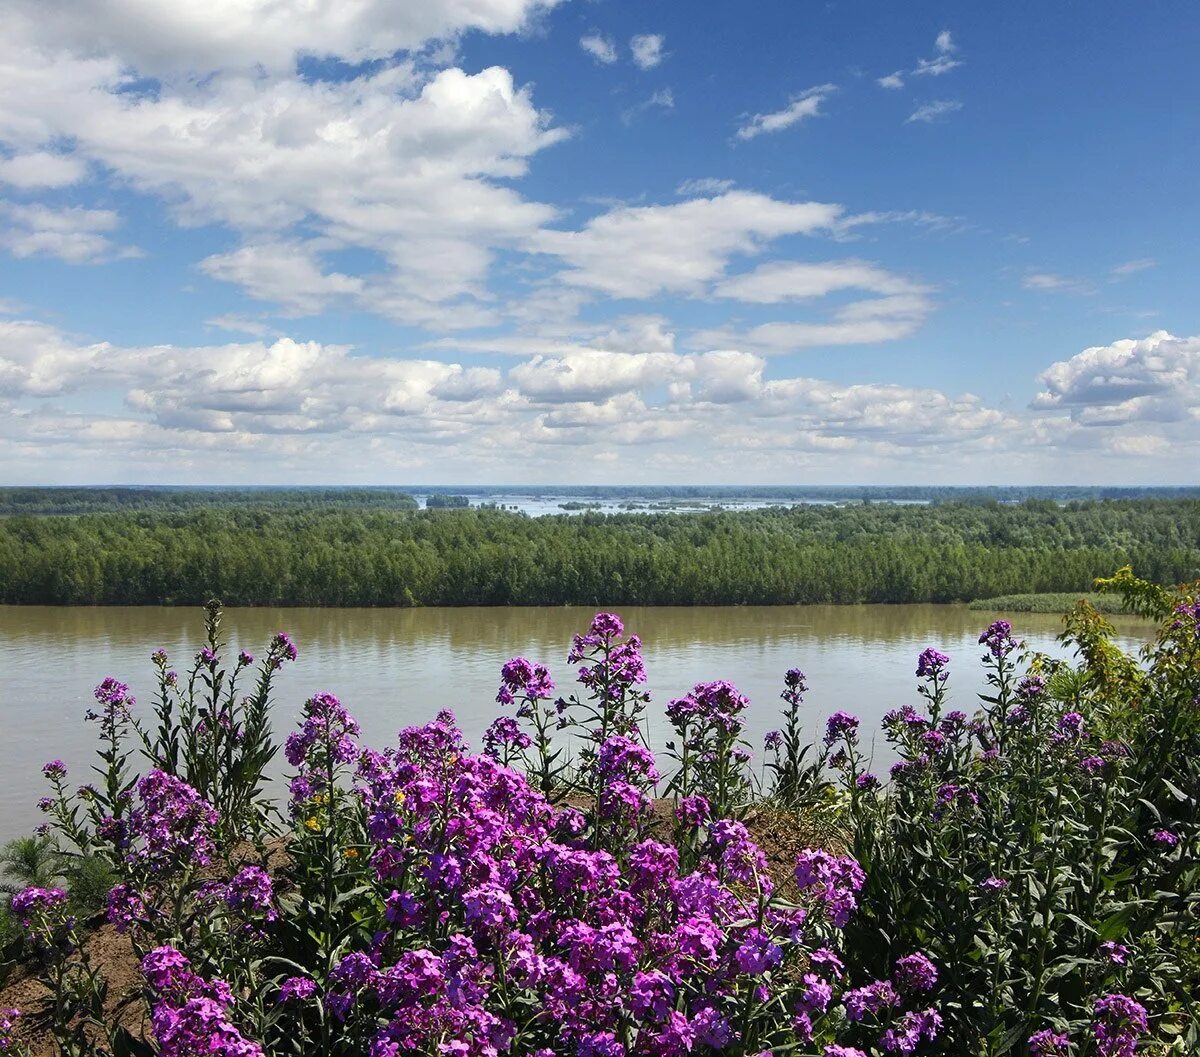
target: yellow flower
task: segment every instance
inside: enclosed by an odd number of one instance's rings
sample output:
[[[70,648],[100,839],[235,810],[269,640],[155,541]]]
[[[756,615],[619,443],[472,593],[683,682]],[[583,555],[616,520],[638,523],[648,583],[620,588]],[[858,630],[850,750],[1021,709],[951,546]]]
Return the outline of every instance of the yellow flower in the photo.
[[[394,795],[395,803],[399,805],[403,804],[406,798],[405,792],[397,790]]]
[[[309,831],[317,831],[320,827],[319,820],[314,816],[307,819],[304,824]]]
[[[354,848],[348,848],[344,849],[344,857],[352,860],[358,858],[359,852]]]

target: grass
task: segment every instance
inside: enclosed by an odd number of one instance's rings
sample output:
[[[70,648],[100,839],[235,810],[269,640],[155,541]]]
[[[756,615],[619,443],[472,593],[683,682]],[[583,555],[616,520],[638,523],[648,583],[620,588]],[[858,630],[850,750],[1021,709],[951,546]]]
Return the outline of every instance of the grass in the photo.
[[[1063,614],[1070,610],[1081,599],[1085,599],[1101,613],[1116,614],[1125,612],[1120,598],[1088,592],[1063,593],[1035,593],[1015,594],[975,600],[968,605],[971,610],[1028,613]]]

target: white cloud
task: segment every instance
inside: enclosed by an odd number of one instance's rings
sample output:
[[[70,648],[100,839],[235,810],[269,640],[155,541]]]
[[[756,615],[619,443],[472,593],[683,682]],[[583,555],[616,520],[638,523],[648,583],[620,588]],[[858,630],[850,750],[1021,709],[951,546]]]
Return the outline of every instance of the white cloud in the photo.
[[[952,100],[937,100],[917,107],[906,120],[906,123],[920,122],[925,123],[932,123],[941,117],[961,110],[963,105],[960,101]]]
[[[1166,331],[1158,331],[1145,338],[1120,340],[1109,345],[1088,348],[1065,361],[1055,363],[1038,377],[1044,388],[1030,405],[1037,410],[1068,410],[1073,420],[1083,425],[1116,425],[1129,422],[1166,423],[1197,419],[1196,409],[1200,407],[1200,337],[1176,338]]]
[[[316,314],[336,298],[362,294],[364,283],[360,278],[323,271],[312,246],[294,242],[288,243],[277,242],[247,245],[227,254],[213,255],[200,262],[199,269],[212,278],[238,284],[253,298],[278,304],[287,312],[299,315]]]
[[[944,30],[938,34],[935,43],[935,56],[929,59],[920,59],[917,65],[911,72],[915,75],[940,76],[962,65],[961,61],[952,57],[958,50],[952,38],[950,31]]]
[[[653,109],[670,110],[674,109],[674,98],[672,90],[668,87],[654,92],[646,99],[624,110],[621,116],[622,122],[627,125],[631,124],[637,117],[646,112]]]
[[[1044,372],[1044,405],[1020,412],[993,407],[971,393],[952,393],[914,383],[844,382],[782,372],[759,352],[732,346],[680,353],[661,319],[641,316],[596,341],[613,347],[560,344],[555,350],[527,355],[506,370],[407,356],[386,356],[289,338],[194,347],[124,347],[78,340],[42,322],[0,320],[0,457],[31,479],[163,479],[280,481],[414,479],[476,480],[520,466],[528,480],[559,480],[582,460],[601,467],[603,454],[615,455],[614,480],[711,480],[726,473],[743,480],[783,481],[802,466],[826,480],[844,480],[848,467],[867,478],[921,471],[974,480],[1000,466],[1037,467],[1054,477],[1068,467],[1078,474],[1118,454],[1138,466],[1185,468],[1196,455],[1200,421],[1193,412],[1200,378],[1200,338],[1178,339],[1164,333],[1086,351]],[[1140,401],[1134,412],[1146,416],[1172,391],[1181,392],[1173,419],[1087,414]],[[61,399],[101,395],[125,400],[121,411],[63,411]]]
[[[730,277],[717,284],[713,291],[716,296],[757,303],[770,304],[800,299],[823,297],[836,291],[858,289],[886,295],[919,294],[926,292],[924,288],[868,262],[856,260],[815,262],[775,261],[761,265],[753,271]]]
[[[903,77],[903,71],[896,71],[891,74],[883,76],[877,79],[877,84],[885,89],[894,90],[902,89],[905,83]]]
[[[446,317],[443,304],[483,296],[494,250],[515,246],[556,215],[552,207],[528,201],[503,183],[525,173],[529,157],[565,137],[504,68],[491,67],[472,74],[453,67],[427,76],[405,62],[338,83],[228,75],[165,84],[155,95],[129,94],[119,61],[44,55],[8,37],[0,38],[0,138],[27,149],[67,140],[75,143],[73,158],[95,160],[136,190],[163,197],[181,224],[222,223],[236,230],[250,246],[296,243],[300,227],[319,233],[328,248],[353,247],[379,254],[382,266],[370,303],[403,322],[424,323]],[[313,281],[304,269],[294,271],[301,284],[293,292],[278,287],[279,272],[254,280],[247,271],[224,270],[226,278],[247,278],[249,293],[261,297],[272,284],[287,311],[312,298]]]
[[[1155,267],[1157,263],[1153,258],[1140,258],[1125,262],[1111,269],[1111,273],[1114,278],[1120,279]]]
[[[1093,289],[1086,283],[1080,280],[1047,272],[1031,272],[1024,275],[1021,280],[1022,287],[1028,290],[1047,292],[1078,294],[1084,295],[1094,293]]]
[[[170,0],[59,0],[49,5],[40,0],[7,0],[6,32],[31,37],[51,51],[65,49],[80,55],[120,55],[142,73],[154,75],[234,69],[290,70],[298,55],[336,56],[352,62],[387,59],[396,52],[416,48],[430,41],[448,39],[470,29],[496,34],[517,32],[560,0],[431,0],[397,4],[388,0],[358,0],[336,3],[307,0],[222,0],[218,3],[181,3]]]
[[[779,132],[792,126],[805,119],[819,115],[824,101],[837,90],[834,84],[823,84],[811,88],[794,98],[786,108],[775,112],[755,115],[737,130],[736,135],[738,139],[747,140],[765,133]]]
[[[702,178],[691,178],[680,181],[675,190],[676,194],[683,197],[703,196],[707,197],[721,194],[732,189],[736,182],[731,179],[706,177]]]
[[[664,43],[664,37],[660,34],[642,34],[631,37],[630,47],[635,64],[642,70],[649,70],[659,65],[666,56],[663,51]]]
[[[560,258],[568,267],[561,275],[563,282],[618,297],[642,299],[664,293],[699,294],[709,282],[720,278],[731,255],[759,253],[765,241],[791,234],[810,234],[830,228],[842,212],[840,206],[814,202],[786,202],[752,192],[731,191],[713,198],[700,198],[665,206],[619,207],[592,219],[579,231],[541,230],[531,244],[539,251]]]
[[[0,160],[0,182],[23,190],[36,189],[58,189],[77,183],[83,179],[87,170],[86,164],[77,157],[44,151],[35,151]]]
[[[618,53],[614,42],[610,39],[598,34],[590,34],[580,38],[580,47],[598,62],[607,65],[615,63],[618,58]]]
[[[916,332],[932,310],[932,302],[919,292],[867,299],[851,302],[837,309],[828,321],[816,322],[785,321],[764,323],[742,331],[730,329],[703,330],[694,335],[692,340],[699,345],[733,345],[770,356],[783,355],[814,347],[885,343],[909,337]]]
[[[99,210],[70,207],[56,209],[40,204],[20,204],[0,201],[0,217],[7,218],[8,227],[0,227],[0,245],[17,258],[51,256],[72,264],[92,264],[124,257],[139,256],[141,252],[134,248],[117,246],[106,236],[120,225],[119,217],[112,210]]]

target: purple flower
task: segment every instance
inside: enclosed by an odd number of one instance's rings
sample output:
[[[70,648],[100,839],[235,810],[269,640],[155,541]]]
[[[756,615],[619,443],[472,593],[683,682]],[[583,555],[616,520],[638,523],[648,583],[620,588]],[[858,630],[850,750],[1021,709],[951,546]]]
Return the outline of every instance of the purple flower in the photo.
[[[916,952],[898,959],[893,974],[893,981],[899,990],[908,992],[923,993],[932,990],[938,979],[938,973],[935,964],[922,952]]]
[[[767,751],[777,751],[782,745],[783,740],[782,733],[778,730],[771,730],[766,733],[764,737],[764,749]]]
[[[979,644],[985,645],[994,658],[998,660],[1008,655],[1018,644],[1011,636],[1011,624],[1007,621],[999,620],[992,623],[979,637]]]
[[[277,916],[273,907],[274,893],[271,877],[260,867],[251,865],[243,868],[229,881],[224,898],[228,907],[244,914],[262,916],[269,921],[275,920]]]
[[[1153,842],[1163,848],[1171,849],[1177,846],[1179,842],[1179,838],[1173,831],[1163,828],[1151,832],[1151,838]]]
[[[254,663],[254,657],[250,652],[243,650],[238,653],[238,663],[239,667],[248,667]]]
[[[922,1040],[932,1040],[936,1038],[942,1026],[942,1018],[935,1009],[930,1008],[922,1011],[911,1011],[906,1013],[894,1027],[888,1029],[880,1039],[880,1043],[885,1051],[909,1055],[915,1053]]]
[[[216,652],[211,647],[203,647],[198,655],[198,659],[202,664],[211,668],[216,666],[218,659]]]
[[[551,698],[555,687],[548,668],[544,665],[534,663],[522,657],[514,657],[502,666],[501,675],[502,682],[496,698],[500,704],[511,704],[518,696],[533,700],[542,700]]]
[[[869,1014],[875,1014],[886,1008],[894,1007],[900,1004],[900,997],[891,983],[885,980],[879,980],[862,987],[846,991],[842,997],[848,1019],[854,1022],[860,1022]]]
[[[296,661],[298,654],[297,646],[286,632],[280,631],[275,634],[271,642],[271,651],[270,666],[274,669],[280,669],[285,659],[292,662]]]
[[[1077,739],[1082,736],[1084,719],[1080,713],[1073,711],[1062,714],[1058,722],[1058,732],[1061,739]]]
[[[949,663],[950,657],[931,647],[926,649],[919,655],[916,671],[917,676],[923,678],[933,678],[939,680],[945,680],[944,668]]]
[[[1129,952],[1125,945],[1112,941],[1106,941],[1100,944],[1099,953],[1110,962],[1117,965],[1126,965]]]
[[[856,788],[861,791],[870,791],[880,788],[880,781],[876,775],[868,772],[858,776],[855,781]]]
[[[316,994],[317,988],[314,981],[306,977],[294,976],[284,980],[281,984],[277,1001],[281,1004],[302,1003],[308,1001]]]
[[[1005,891],[1009,888],[1009,882],[996,876],[992,876],[985,879],[979,883],[979,888],[984,892],[990,894],[999,894]]]
[[[844,738],[852,743],[857,740],[857,729],[860,722],[858,718],[844,711],[838,711],[828,718],[824,740],[826,746],[831,746],[840,739]]]
[[[1028,1039],[1030,1057],[1068,1057],[1070,1041],[1067,1035],[1055,1033],[1052,1029],[1047,1028],[1036,1033]]]
[[[825,906],[833,924],[840,928],[845,926],[857,905],[856,893],[861,889],[865,879],[862,869],[856,860],[848,856],[835,856],[823,850],[804,849],[798,855],[794,873],[797,884],[803,890],[813,892],[818,900]]]
[[[1114,993],[1103,996],[1095,1002],[1093,1030],[1099,1057],[1133,1057],[1141,1037],[1148,1029],[1148,1017],[1145,1008],[1129,996]]]
[[[106,919],[115,926],[118,933],[124,934],[131,926],[138,926],[148,920],[150,912],[141,893],[128,884],[122,883],[115,886],[110,890],[106,898]]]
[[[49,779],[56,782],[65,778],[68,772],[65,763],[60,760],[56,759],[48,762],[42,768],[43,774]]]

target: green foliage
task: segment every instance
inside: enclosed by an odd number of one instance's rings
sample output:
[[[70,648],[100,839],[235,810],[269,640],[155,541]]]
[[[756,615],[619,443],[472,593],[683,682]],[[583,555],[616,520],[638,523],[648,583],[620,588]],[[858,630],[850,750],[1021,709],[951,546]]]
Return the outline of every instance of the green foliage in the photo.
[[[1073,503],[980,504],[815,506],[696,514],[565,515],[533,519],[503,510],[384,512],[370,510],[226,509],[0,518],[0,602],[38,604],[199,604],[216,594],[229,605],[389,606],[444,605],[904,603],[958,601],[1023,592],[1085,592],[1096,578],[1131,562],[1152,583],[1177,583],[1200,575],[1200,502],[1191,499]]]
[[[1099,612],[1107,614],[1119,614],[1128,612],[1121,600],[1112,598],[1099,593],[1059,593],[1033,593],[1015,594],[983,599],[976,599],[969,604],[968,608],[973,611],[1016,613],[1061,614],[1067,611],[1079,600],[1085,600]]]
[[[64,861],[53,838],[49,836],[31,835],[12,839],[0,851],[0,891],[10,895],[30,886],[50,887],[62,876]]]
[[[1171,595],[1123,570],[1114,578],[1125,598],[1165,619],[1157,641],[1146,649],[1140,665],[1111,643],[1112,627],[1085,601],[1069,614],[1063,640],[1078,651],[1079,666],[1021,655],[1004,622],[989,628],[989,689],[974,720],[943,711],[947,687],[931,676],[930,711],[897,710],[883,724],[900,761],[884,791],[862,791],[844,775],[852,851],[866,873],[860,912],[847,932],[847,959],[880,976],[897,955],[917,947],[940,967],[946,1053],[1017,1054],[1033,1032],[1049,1028],[1080,1040],[1084,1055],[1097,996],[1114,993],[1132,996],[1154,1012],[1157,1038],[1178,1037],[1185,1053],[1200,1048],[1200,966],[1195,939],[1200,921],[1200,863],[1197,858],[1200,815],[1200,606],[1193,591]],[[852,738],[840,754],[856,760]]]

